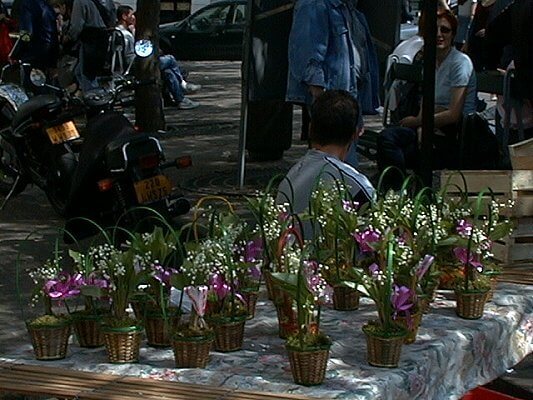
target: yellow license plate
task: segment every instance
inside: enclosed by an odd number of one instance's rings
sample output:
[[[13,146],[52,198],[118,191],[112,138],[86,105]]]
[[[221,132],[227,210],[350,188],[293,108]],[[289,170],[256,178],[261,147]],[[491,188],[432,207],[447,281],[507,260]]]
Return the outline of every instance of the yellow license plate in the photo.
[[[46,129],[46,131],[50,140],[53,144],[58,144],[74,139],[79,138],[80,136],[76,127],[72,121],[69,121],[57,126],[51,127]]]
[[[170,195],[172,187],[171,183],[167,177],[163,175],[159,175],[154,177],[142,180],[134,183],[135,190],[138,202],[141,204],[145,204],[157,201],[162,199]]]

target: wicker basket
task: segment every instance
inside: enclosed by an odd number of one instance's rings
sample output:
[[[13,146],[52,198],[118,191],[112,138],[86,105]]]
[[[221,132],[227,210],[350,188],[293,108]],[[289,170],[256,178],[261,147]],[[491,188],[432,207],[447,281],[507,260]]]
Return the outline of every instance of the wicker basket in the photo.
[[[101,316],[95,315],[80,314],[72,313],[73,321],[73,325],[75,334],[80,347],[93,348],[104,346],[104,336],[101,327]]]
[[[333,287],[334,292],[333,295],[333,309],[340,311],[346,311],[357,310],[359,306],[359,292],[355,289],[340,285],[338,285]]]
[[[398,316],[396,322],[400,325],[407,329],[407,336],[405,337],[404,344],[411,344],[415,342],[417,333],[421,322],[422,316],[422,312],[417,312],[408,318],[404,316]]]
[[[378,367],[395,368],[398,366],[402,347],[404,343],[405,335],[386,338],[375,336],[370,333],[363,327],[363,332],[365,333],[367,344],[367,360],[370,365]]]
[[[191,337],[175,337],[173,341],[173,348],[175,359],[175,366],[178,368],[205,368],[209,360],[209,352],[215,337],[212,334],[211,336]]]
[[[107,352],[109,363],[130,363],[139,361],[139,352],[142,333],[142,327],[133,326],[135,327],[117,328],[111,328],[107,327],[103,329],[105,340],[105,345]]]
[[[64,324],[52,326],[32,326],[28,321],[26,324],[30,336],[34,351],[35,356],[37,360],[58,360],[66,357],[68,342],[71,332],[71,326],[70,322],[65,322]]]
[[[486,302],[489,294],[489,292],[474,292],[476,293],[460,292],[456,291],[456,312],[459,317],[466,319],[478,319],[483,316],[484,308]]]
[[[173,313],[171,312],[166,322],[161,314],[146,313],[144,320],[146,336],[148,345],[154,347],[169,347],[172,343],[172,334],[176,329],[179,324],[181,315],[177,312]]]
[[[244,299],[246,302],[246,306],[248,314],[247,319],[252,319],[255,317],[255,313],[256,305],[258,297],[258,293],[255,291],[244,291],[243,294]]]
[[[287,347],[287,348],[291,370],[294,382],[298,384],[307,386],[318,385],[324,381],[329,355],[329,348],[322,348],[314,350],[301,351],[293,348]]]
[[[231,320],[230,318],[218,319],[214,318],[208,319],[209,326],[213,328],[215,335],[214,350],[222,352],[228,352],[237,351],[242,348],[244,336],[244,328],[246,320],[246,316],[239,316]]]

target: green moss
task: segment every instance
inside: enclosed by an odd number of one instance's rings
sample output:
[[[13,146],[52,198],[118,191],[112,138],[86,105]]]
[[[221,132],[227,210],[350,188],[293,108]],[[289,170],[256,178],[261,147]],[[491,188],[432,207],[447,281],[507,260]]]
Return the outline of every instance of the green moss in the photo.
[[[405,328],[395,324],[391,326],[391,329],[386,329],[379,324],[379,323],[375,321],[371,321],[362,327],[363,332],[368,335],[383,338],[390,338],[406,336],[408,331]]]
[[[307,332],[309,333],[301,334],[297,333],[288,337],[286,345],[288,349],[303,351],[310,350],[325,349],[330,347],[332,343],[331,339],[328,336],[321,332],[315,333],[311,333]]]
[[[32,320],[27,322],[28,325],[34,327],[52,327],[63,326],[70,323],[70,319],[66,316],[47,315],[43,315],[36,318]]]

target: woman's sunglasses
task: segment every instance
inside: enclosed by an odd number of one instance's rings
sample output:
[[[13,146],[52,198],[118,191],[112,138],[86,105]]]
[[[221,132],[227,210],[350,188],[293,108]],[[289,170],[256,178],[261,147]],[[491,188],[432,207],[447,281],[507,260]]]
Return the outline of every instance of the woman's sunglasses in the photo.
[[[444,26],[437,26],[437,32],[439,29],[442,34],[447,34],[451,33],[452,29],[448,27]]]

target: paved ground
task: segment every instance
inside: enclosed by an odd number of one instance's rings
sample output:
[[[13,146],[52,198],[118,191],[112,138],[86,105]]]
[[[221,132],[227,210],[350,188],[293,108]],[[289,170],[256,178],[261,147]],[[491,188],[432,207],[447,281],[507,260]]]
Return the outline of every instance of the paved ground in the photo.
[[[300,110],[295,111],[292,146],[280,161],[261,163],[248,162],[244,189],[238,187],[237,173],[238,143],[240,112],[240,64],[224,62],[185,63],[190,72],[189,80],[203,85],[203,89],[190,97],[201,102],[201,107],[187,111],[165,108],[168,133],[161,137],[165,152],[169,159],[186,154],[192,155],[193,165],[190,169],[170,172],[171,179],[193,200],[205,194],[218,194],[227,195],[233,200],[242,201],[242,196],[263,188],[273,175],[285,172],[306,151],[306,143],[299,140],[300,134]],[[62,222],[54,213],[43,193],[37,188],[29,187],[6,207],[0,214],[0,355],[3,347],[15,342],[28,342],[20,310],[25,310],[24,316],[37,312],[28,308],[25,296],[21,309],[17,296],[17,263],[21,270],[42,263],[53,248],[53,239]],[[372,176],[376,171],[375,164],[363,159],[360,170]],[[521,378],[531,390],[532,368],[530,364]],[[30,286],[27,279],[21,279],[21,292],[27,296]],[[379,117],[367,118],[367,126],[379,127]],[[511,377],[521,372],[513,372]]]

